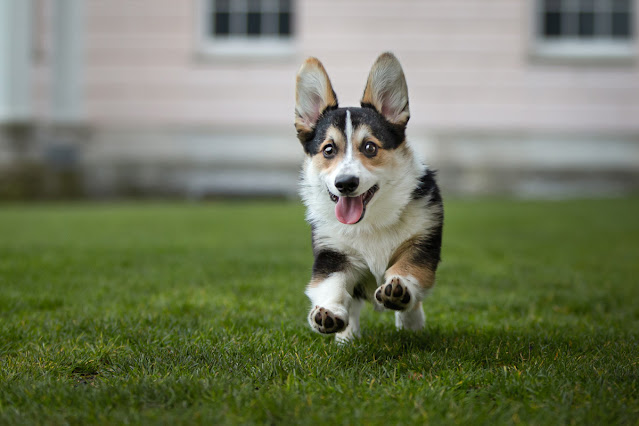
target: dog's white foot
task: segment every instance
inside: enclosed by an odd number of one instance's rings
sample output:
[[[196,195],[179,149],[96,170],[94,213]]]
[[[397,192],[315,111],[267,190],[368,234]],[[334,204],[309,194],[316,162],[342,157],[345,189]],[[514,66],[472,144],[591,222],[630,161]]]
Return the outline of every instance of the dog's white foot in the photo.
[[[341,332],[336,333],[335,339],[338,344],[346,344],[357,338],[361,337],[361,334],[359,328],[355,328],[350,324]]]
[[[349,317],[348,326],[342,331],[337,333],[335,337],[337,344],[345,344],[353,340],[353,339],[361,337],[359,317],[363,305],[363,301],[356,299],[354,299],[349,310]]]
[[[395,320],[397,329],[403,329],[415,331],[423,329],[425,325],[425,317],[421,302],[419,302],[412,310],[404,311],[399,311],[395,312]]]
[[[336,309],[335,311],[319,306],[315,306],[310,312],[308,319],[311,326],[317,332],[324,334],[330,334],[343,331],[348,325],[348,316],[345,311],[341,312]]]

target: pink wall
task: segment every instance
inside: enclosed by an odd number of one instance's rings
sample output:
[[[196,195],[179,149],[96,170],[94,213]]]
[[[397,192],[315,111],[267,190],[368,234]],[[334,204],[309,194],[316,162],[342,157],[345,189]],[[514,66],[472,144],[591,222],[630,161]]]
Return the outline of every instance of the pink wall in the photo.
[[[303,51],[322,57],[328,69],[334,71],[336,86],[356,101],[362,89],[367,68],[379,51],[393,49],[403,63],[408,80],[412,111],[411,126],[424,126],[433,130],[494,130],[639,131],[639,69],[635,63],[621,66],[543,65],[531,57],[529,43],[532,22],[529,2],[506,0],[442,0],[430,1],[303,2],[302,26],[306,31],[302,36]]]
[[[150,0],[89,0],[87,4],[86,47],[86,106],[88,120],[99,127],[197,126],[202,127],[269,127],[291,130],[295,71],[306,55],[318,56],[328,69],[339,97],[344,105],[357,103],[369,68],[380,51],[393,50],[405,67],[411,97],[411,129],[437,131],[487,131],[614,132],[630,134],[639,132],[639,68],[636,60],[618,65],[544,64],[530,57],[529,41],[531,20],[528,2],[508,0],[400,0],[298,1],[298,43],[295,55],[261,60],[208,56],[198,53],[197,18],[198,1]],[[38,93],[46,94],[46,79],[40,78]]]

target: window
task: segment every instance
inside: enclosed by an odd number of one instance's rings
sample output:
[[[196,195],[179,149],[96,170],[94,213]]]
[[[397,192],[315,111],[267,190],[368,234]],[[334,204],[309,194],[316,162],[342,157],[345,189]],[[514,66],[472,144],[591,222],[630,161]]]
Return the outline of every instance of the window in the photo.
[[[200,0],[203,2],[202,13],[203,47],[206,52],[217,54],[245,56],[267,56],[293,53],[294,19],[293,0]]]
[[[535,46],[536,53],[541,56],[554,57],[591,58],[609,58],[630,57],[634,56],[634,19],[633,0],[537,0]]]

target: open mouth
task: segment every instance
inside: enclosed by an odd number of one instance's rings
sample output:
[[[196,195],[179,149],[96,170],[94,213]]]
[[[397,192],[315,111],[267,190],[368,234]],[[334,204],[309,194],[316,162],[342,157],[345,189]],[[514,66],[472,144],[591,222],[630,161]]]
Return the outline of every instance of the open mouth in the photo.
[[[335,195],[329,191],[329,195],[332,201],[336,203],[335,212],[337,218],[341,223],[348,224],[355,224],[359,222],[363,219],[367,205],[373,197],[379,188],[378,185],[373,185],[369,190],[358,196],[353,197],[341,196],[342,197]]]

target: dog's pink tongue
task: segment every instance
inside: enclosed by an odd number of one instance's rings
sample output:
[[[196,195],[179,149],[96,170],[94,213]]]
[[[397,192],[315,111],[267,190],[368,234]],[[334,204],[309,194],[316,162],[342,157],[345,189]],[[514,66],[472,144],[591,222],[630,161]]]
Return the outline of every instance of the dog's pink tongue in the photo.
[[[356,224],[360,219],[363,212],[363,196],[353,197],[347,197],[341,196],[339,199],[335,208],[335,213],[337,218],[341,223],[348,224]]]

